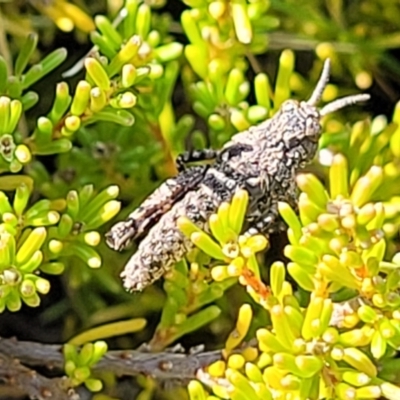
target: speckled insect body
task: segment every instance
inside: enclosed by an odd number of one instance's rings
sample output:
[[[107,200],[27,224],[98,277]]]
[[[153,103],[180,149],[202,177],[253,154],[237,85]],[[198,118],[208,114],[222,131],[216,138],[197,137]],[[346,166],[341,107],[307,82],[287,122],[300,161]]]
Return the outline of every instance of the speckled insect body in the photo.
[[[320,117],[354,103],[367,100],[370,96],[362,94],[346,97],[333,102],[319,110],[316,106],[329,79],[329,60],[327,60],[316,88],[308,101],[299,102],[292,100],[286,101],[272,118],[235,135],[219,151],[207,150],[186,153],[178,157],[177,163],[180,173],[175,177],[167,180],[130,215],[127,220],[117,223],[106,236],[108,245],[117,250],[123,249],[138,237],[144,236],[135,253],[130,259],[121,275],[124,280],[124,286],[131,291],[143,289],[158,279],[193,248],[193,244],[178,228],[176,223],[179,216],[186,216],[201,228],[207,229],[207,220],[223,201],[230,201],[237,189],[246,189],[249,194],[249,204],[246,217],[249,235],[259,232],[266,234],[276,229],[279,224],[277,203],[282,200],[295,206],[297,192],[295,178],[297,171],[313,159],[316,153],[321,132]],[[213,164],[185,167],[189,161],[213,160]]]

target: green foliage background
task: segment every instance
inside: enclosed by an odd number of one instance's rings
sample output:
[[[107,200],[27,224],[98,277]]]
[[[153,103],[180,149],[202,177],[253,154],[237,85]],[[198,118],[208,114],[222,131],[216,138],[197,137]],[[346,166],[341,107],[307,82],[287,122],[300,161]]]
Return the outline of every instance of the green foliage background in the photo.
[[[107,350],[103,338],[111,348],[135,348],[146,340],[154,351],[161,351],[176,343],[226,349],[226,360],[209,367],[207,378],[189,383],[191,399],[400,398],[397,351],[400,345],[399,285],[400,157],[399,105],[395,105],[400,66],[397,56],[400,43],[400,5],[394,0],[344,2],[331,0],[147,1],[75,2],[71,1],[0,2],[0,261],[0,335],[40,341],[70,343],[65,349],[66,372],[73,387],[84,383],[90,391],[101,391],[103,398],[119,397],[117,378],[92,376],[90,368]],[[366,90],[373,94],[371,103],[324,117],[319,156],[299,180],[299,217],[284,203],[279,211],[289,227],[288,233],[272,238],[270,252],[254,255],[269,245],[261,236],[245,240],[239,236],[246,199],[237,199],[218,214],[211,237],[185,222],[181,227],[201,249],[166,275],[164,280],[138,294],[125,294],[118,275],[131,252],[117,254],[107,249],[102,238],[112,221],[121,220],[166,178],[176,174],[174,158],[186,149],[222,146],[232,135],[272,116],[286,98],[305,99],[310,95],[326,58],[332,59],[331,82],[324,91],[323,101]],[[140,398],[187,396],[186,390],[164,391],[149,379],[139,378]],[[345,315],[338,326],[328,327],[335,305],[356,297],[361,304]],[[242,342],[257,338],[258,344],[229,356]],[[87,355],[79,357],[74,345],[96,342],[83,348]],[[31,336],[17,327],[35,325]],[[227,253],[226,243],[237,246],[235,253]],[[57,45],[64,42],[69,51]]]

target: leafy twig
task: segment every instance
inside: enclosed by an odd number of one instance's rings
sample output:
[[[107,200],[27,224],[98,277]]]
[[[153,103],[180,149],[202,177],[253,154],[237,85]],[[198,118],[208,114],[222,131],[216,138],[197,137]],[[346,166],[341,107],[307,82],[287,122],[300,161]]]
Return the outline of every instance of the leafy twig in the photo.
[[[10,386],[17,388],[32,398],[43,400],[51,398],[62,400],[78,400],[79,396],[69,387],[67,378],[48,378],[22,365],[18,360],[4,354],[0,354],[0,380]]]
[[[172,380],[187,381],[195,378],[197,370],[206,366],[222,358],[221,351],[214,351],[191,354],[186,354],[170,352],[156,353],[147,353],[142,351],[132,350],[124,350],[122,351],[109,351],[97,364],[93,366],[93,371],[111,371],[118,375],[124,375],[135,376],[141,374],[149,375],[160,380]],[[0,356],[3,355],[17,359],[23,364],[33,367],[46,367],[50,369],[63,370],[64,358],[62,354],[62,345],[53,345],[30,342],[19,341],[15,339],[0,339]]]

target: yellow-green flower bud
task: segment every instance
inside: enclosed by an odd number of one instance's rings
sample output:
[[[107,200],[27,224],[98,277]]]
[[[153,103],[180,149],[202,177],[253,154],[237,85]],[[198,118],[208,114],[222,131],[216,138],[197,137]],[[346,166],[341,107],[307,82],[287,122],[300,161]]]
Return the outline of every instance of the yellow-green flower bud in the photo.
[[[9,201],[7,197],[4,192],[0,192],[0,214],[9,213],[13,213],[13,210]]]
[[[103,387],[103,383],[98,379],[91,378],[85,380],[84,384],[89,391],[93,392],[97,392],[101,391]]]
[[[295,363],[299,370],[299,376],[305,378],[310,378],[320,372],[324,366],[323,361],[319,357],[312,355],[299,355],[295,357]]]
[[[216,266],[211,269],[211,276],[213,280],[217,282],[221,282],[231,277],[229,273],[228,268],[227,266]]]
[[[233,393],[233,397],[235,397],[235,393],[241,394],[245,394],[249,400],[259,400],[252,386],[246,377],[238,371],[233,369],[227,369],[226,376],[228,380],[234,387]]]
[[[74,222],[70,215],[68,214],[63,214],[61,217],[60,222],[57,227],[58,234],[61,238],[65,238],[66,237],[71,233],[73,226]]]
[[[21,116],[22,112],[22,103],[18,100],[12,100],[10,104],[9,111],[8,125],[6,127],[6,132],[11,133],[13,133],[16,128]]]
[[[151,11],[150,6],[144,3],[142,3],[139,7],[137,11],[136,20],[136,30],[138,34],[141,38],[146,39],[148,34],[150,30],[151,18]]]
[[[302,227],[300,222],[296,214],[289,204],[283,202],[279,202],[278,205],[278,209],[280,214],[288,226],[292,229],[294,237],[296,241],[296,243],[291,243],[293,244],[297,244],[297,243],[300,239],[302,235]]]
[[[102,90],[108,90],[110,87],[110,80],[104,68],[100,62],[94,58],[90,57],[85,59],[84,63],[88,74],[95,84],[98,87]]]
[[[382,395],[386,398],[390,400],[395,400],[400,398],[400,388],[397,386],[391,383],[387,382],[380,383],[380,387],[382,391]]]
[[[267,75],[263,73],[258,73],[254,80],[255,96],[258,104],[263,107],[268,113],[271,108],[270,100],[271,90],[269,80]]]
[[[225,361],[224,361],[221,360],[217,361],[208,366],[207,371],[214,377],[223,377],[225,373],[226,368],[226,364]]]
[[[339,333],[337,329],[332,327],[330,327],[326,329],[322,336],[322,338],[326,343],[330,344],[334,344],[338,342],[339,340]]]
[[[71,106],[71,114],[77,116],[81,116],[85,111],[88,106],[90,95],[91,85],[87,82],[83,80],[77,84],[76,90]]]
[[[108,347],[106,342],[102,340],[99,340],[94,343],[94,346],[91,360],[91,364],[97,363],[104,355],[107,351]]]
[[[317,206],[317,204],[312,201],[307,194],[303,192],[304,193],[300,193],[298,207],[299,205],[300,220],[303,226],[308,226],[317,221],[319,215],[326,211]]]
[[[39,250],[37,250],[27,262],[19,266],[19,270],[28,273],[34,272],[40,265],[43,259],[43,253]]]
[[[205,392],[200,382],[198,381],[193,380],[189,382],[188,387],[189,396],[190,400],[207,400]]]
[[[281,305],[275,305],[271,308],[270,312],[272,323],[277,337],[282,344],[286,349],[292,349],[294,342],[296,338],[294,330]]]
[[[81,124],[81,119],[77,116],[73,115],[68,117],[65,119],[65,126],[69,131],[74,132],[75,132],[80,128]]]
[[[239,42],[245,44],[250,44],[252,40],[253,35],[252,26],[247,13],[247,3],[243,0],[239,0],[241,1],[236,1],[231,4],[231,9],[232,17],[235,29],[235,32]]]
[[[21,265],[28,261],[33,255],[36,251],[40,249],[43,244],[47,234],[46,229],[42,227],[37,228],[33,229],[20,247],[16,255],[16,263]]]
[[[96,25],[100,31],[103,35],[103,36],[107,38],[112,46],[116,49],[120,47],[122,43],[122,38],[121,36],[112,24],[107,17],[101,15],[97,15],[94,20]]]
[[[257,361],[257,365],[261,370],[268,366],[272,365],[272,357],[270,353],[271,352],[264,352],[262,353],[261,353],[259,358]],[[277,351],[284,351],[284,348],[277,342],[279,345],[280,350]],[[257,330],[257,334],[258,336],[258,332]]]
[[[356,389],[345,383],[341,382],[337,383],[334,387],[336,396],[335,398],[342,400],[347,400],[356,399]]]
[[[4,96],[0,96],[0,135],[7,134],[12,134],[8,130],[10,115],[10,105],[11,101],[9,97]]]
[[[377,385],[369,385],[371,386],[367,386],[356,389],[356,398],[359,399],[377,399],[381,398],[382,394],[382,392],[381,388]]]
[[[22,300],[30,307],[38,307],[40,304],[40,298],[38,294],[36,293],[34,293],[30,296],[22,297]]]
[[[229,73],[227,82],[225,88],[225,97],[228,104],[232,106],[236,106],[240,100],[239,87],[244,81],[244,76],[241,70],[234,68]]]
[[[102,206],[98,211],[98,215],[92,216],[91,219],[86,220],[88,230],[89,229],[96,229],[103,224],[116,216],[121,208],[121,202],[115,200],[111,200]],[[86,215],[84,219],[88,218]]]
[[[117,54],[111,61],[107,69],[109,78],[118,73],[124,65],[132,60],[136,55],[142,43],[140,36],[135,35],[130,38]]]
[[[160,79],[164,72],[164,69],[162,65],[158,64],[149,64],[147,69],[144,72],[144,76],[148,75],[149,78],[154,80],[155,79]],[[138,77],[140,77],[141,69],[138,69]],[[168,73],[168,70],[166,70],[166,73]],[[177,64],[172,64],[175,65]]]
[[[376,330],[373,335],[372,337],[370,349],[372,354],[375,359],[380,359],[385,353],[387,348],[387,344],[386,340],[383,336],[379,330]]]
[[[316,270],[316,268],[313,268],[312,271],[308,271],[304,267],[304,265],[300,265],[292,262],[288,264],[288,271],[289,273],[303,289],[311,292],[313,291],[315,287],[313,279],[313,274]]]
[[[270,283],[272,291],[273,294],[278,297],[280,294],[282,290],[283,283],[285,279],[285,267],[283,263],[281,262],[274,262],[271,267],[270,274]]]
[[[263,379],[261,369],[260,371],[259,367],[252,363],[248,362],[245,365],[245,372],[247,377],[253,382],[263,382]]]
[[[194,232],[198,232],[198,233],[202,232],[200,228],[186,217],[179,217],[177,221],[177,225],[178,227],[186,236],[191,237],[191,236]]]
[[[47,144],[38,144],[36,148],[35,149],[34,154],[41,155],[48,155],[62,153],[67,152],[72,148],[72,144],[70,140],[65,138],[60,138],[62,139],[55,140]]]
[[[75,190],[71,190],[67,195],[66,202],[67,200],[67,211],[70,216],[75,219],[78,216],[79,212],[79,206],[80,208],[79,202],[79,198],[78,194]]]
[[[291,306],[284,306],[284,311],[286,315],[290,321],[291,325],[296,337],[300,337],[301,333],[302,326],[304,321],[304,317],[301,312],[297,309]],[[298,341],[297,344],[301,344]]]
[[[183,45],[180,43],[176,42],[172,42],[165,45],[157,47],[154,51],[154,53],[157,59],[160,63],[165,63],[176,59],[180,57],[183,51]]]
[[[46,279],[40,277],[36,275],[32,275],[28,274],[25,276],[30,277],[30,279],[34,281],[35,285],[37,291],[42,294],[46,294],[49,292],[50,288],[50,282]]]
[[[24,279],[21,284],[20,289],[21,295],[24,297],[29,297],[36,293],[35,283],[28,279]]]
[[[378,315],[375,310],[371,307],[367,305],[363,304],[357,309],[357,313],[359,317],[363,322],[368,323],[373,323],[377,320],[378,316]]]
[[[330,232],[334,232],[335,230],[339,228],[339,221],[337,216],[336,215],[324,213],[319,215],[317,221],[318,223],[324,231]]]
[[[221,243],[225,243],[234,239],[235,236],[232,232],[232,235],[226,234],[226,228],[225,228],[217,214],[212,214],[209,219],[209,225],[212,235]],[[231,236],[233,237],[228,237]]]
[[[225,256],[222,251],[221,247],[215,242],[206,234],[203,232],[193,232],[190,237],[191,241],[199,248],[212,257],[218,260],[224,260]]]
[[[78,381],[83,382],[90,377],[91,373],[90,368],[86,366],[80,366],[76,368],[73,373],[73,377],[77,379]]]
[[[37,129],[35,132],[35,138],[37,143],[48,143],[51,141],[53,133],[53,124],[50,118],[43,117],[39,117],[37,121]]]
[[[347,159],[341,154],[336,154],[333,158],[331,166],[329,171],[330,191],[331,198],[334,200],[341,196],[347,199],[348,195],[348,168]]]
[[[208,117],[208,125],[214,130],[218,132],[220,131],[224,131],[226,128],[226,122],[224,118],[218,114],[214,113]]]
[[[244,112],[234,109],[232,109],[230,116],[230,120],[234,127],[239,131],[243,131],[249,128],[251,124],[247,120],[245,116]]]
[[[383,225],[385,218],[385,208],[382,203],[379,202],[374,204],[374,207],[376,214],[372,220],[368,222],[367,226],[366,226],[368,230],[381,229]]]
[[[115,98],[110,100],[110,104],[112,107],[119,108],[131,108],[135,106],[137,101],[137,97],[132,93],[130,92],[126,92],[121,94],[120,94]]]
[[[339,342],[345,346],[355,346],[359,347],[366,346],[371,342],[371,335],[368,334],[365,330],[359,329],[355,329],[348,331],[344,332],[339,335]]]
[[[82,347],[78,355],[78,364],[83,366],[87,365],[90,365],[91,361],[93,355],[94,347],[93,343],[85,343]]]
[[[30,195],[30,190],[27,184],[26,183],[22,183],[17,187],[13,203],[13,207],[16,215],[21,216],[25,210],[26,207],[28,203]]]
[[[122,87],[127,88],[129,88],[134,85],[136,78],[137,74],[136,67],[132,64],[127,64],[123,65],[122,69],[121,78],[121,83]]]
[[[85,233],[84,238],[85,243],[91,246],[96,246],[100,243],[101,239],[100,233],[96,231],[93,231]]]
[[[256,106],[250,106],[247,110],[247,119],[253,124],[259,123],[261,121],[268,119],[268,111],[265,107],[254,105]]]
[[[76,365],[73,359],[67,359],[65,363],[64,368],[65,371],[68,376],[72,376],[76,368]],[[64,355],[66,359],[67,357],[65,354],[65,346],[67,345],[64,345]]]
[[[212,386],[212,390],[215,395],[219,398],[225,399],[229,399],[231,397],[230,392],[227,387],[217,384],[216,384]]]
[[[365,386],[371,382],[371,377],[370,377],[364,373],[361,372],[348,370],[349,371],[344,371],[342,377],[344,381],[355,387]]]
[[[360,225],[367,225],[371,220],[375,218],[376,214],[375,204],[371,203],[366,203],[357,213],[357,217],[356,215],[357,223]]]
[[[18,225],[19,220],[15,214],[9,213],[4,213],[2,216],[2,221],[8,225],[15,227]]]
[[[221,1],[212,1],[208,6],[208,11],[212,18],[216,20],[220,19],[226,11],[227,6],[226,3],[225,3]]]
[[[278,109],[283,102],[289,98],[290,94],[290,85],[289,87],[290,78],[293,72],[295,59],[294,53],[290,50],[284,50],[281,54],[279,61],[279,65],[278,74],[276,80],[275,92],[274,101],[274,109]]]
[[[251,323],[253,315],[251,305],[245,304],[240,307],[237,321],[235,329],[231,332],[227,340],[225,345],[225,349],[230,350],[236,348],[243,340],[247,333]]]
[[[238,370],[243,368],[245,364],[245,360],[243,356],[240,354],[233,354],[229,356],[227,363],[228,368]]]
[[[49,250],[54,254],[59,254],[63,249],[63,244],[61,241],[54,239],[53,239],[49,241],[48,246]]]
[[[356,207],[360,207],[367,203],[370,199],[377,188],[381,184],[383,177],[383,172],[381,167],[376,166],[372,166],[368,172],[363,177],[359,178],[355,184],[350,197],[353,203]]]
[[[69,105],[71,101],[71,97],[69,94],[69,88],[66,82],[61,82],[57,84],[56,90],[56,94],[53,106],[48,116],[48,117],[54,125],[59,122],[67,110]]]
[[[355,269],[363,267],[364,265],[363,261],[359,253],[350,250],[345,252],[344,252],[340,255],[339,259],[342,264],[347,267],[351,268],[355,268]]]
[[[366,374],[371,377],[375,377],[377,374],[377,368],[370,359],[365,353],[358,349],[353,347],[354,348],[343,348],[343,361],[344,361],[357,370]]]
[[[318,337],[321,331],[320,320],[321,315],[324,304],[324,299],[320,297],[315,297],[311,299],[309,304],[307,308],[302,329],[302,337],[306,340],[310,340],[314,338]]]
[[[102,110],[107,104],[107,97],[105,91],[99,88],[99,87],[95,87],[90,90],[90,109],[95,113],[96,113]]]
[[[197,23],[198,16],[197,10],[193,9],[189,9],[191,10],[186,10],[182,13],[181,17],[181,21],[183,29],[184,29],[185,33],[189,40],[189,42],[197,46],[204,46],[204,41]]]
[[[296,180],[299,187],[302,191],[306,193],[311,201],[316,204],[319,208],[324,209],[326,208],[328,197],[324,187],[314,174],[299,174]]]
[[[74,254],[79,258],[91,268],[99,268],[101,265],[101,259],[99,255],[93,248],[88,246],[83,243],[78,242],[74,242],[69,244],[64,249],[68,251],[68,254]]]
[[[333,256],[329,255],[324,255],[322,262],[318,264],[318,270],[328,279],[342,284],[345,286],[352,288],[358,288],[359,284],[356,277],[352,275],[347,267],[343,266],[337,258]]]
[[[288,371],[293,374],[297,375],[300,373],[299,369],[296,364],[296,358],[293,354],[285,353],[277,353],[273,355],[273,362],[276,367],[282,370],[284,370]]]
[[[241,257],[235,257],[227,267],[227,272],[228,276],[233,277],[239,276],[241,273],[245,264],[244,259]]]
[[[315,253],[311,251],[306,248],[300,246],[296,246],[288,245],[286,247],[285,245],[284,253],[286,257],[299,264],[317,265],[318,261],[318,258]]]

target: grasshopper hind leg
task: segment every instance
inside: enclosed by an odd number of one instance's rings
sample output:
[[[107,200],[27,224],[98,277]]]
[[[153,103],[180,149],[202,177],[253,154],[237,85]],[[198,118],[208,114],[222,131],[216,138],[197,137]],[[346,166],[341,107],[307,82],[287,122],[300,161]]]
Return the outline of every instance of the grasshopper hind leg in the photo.
[[[216,207],[215,203],[210,197],[208,192],[199,187],[199,190],[190,192],[179,202],[174,205],[171,210],[164,214],[153,228],[151,228],[148,234],[140,243],[136,252],[130,259],[121,275],[123,279],[125,288],[130,291],[140,291],[147,287],[160,278],[175,265],[178,261],[182,260],[187,252],[191,251],[194,247],[193,243],[181,232],[177,226],[177,219],[182,216],[186,216],[200,228],[204,228],[208,217],[215,211]]]

